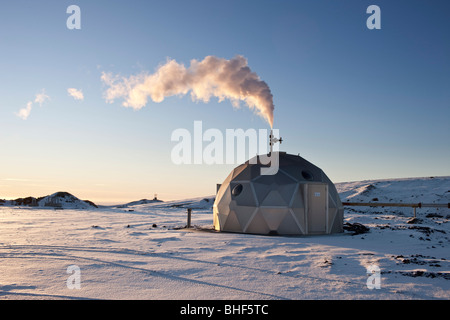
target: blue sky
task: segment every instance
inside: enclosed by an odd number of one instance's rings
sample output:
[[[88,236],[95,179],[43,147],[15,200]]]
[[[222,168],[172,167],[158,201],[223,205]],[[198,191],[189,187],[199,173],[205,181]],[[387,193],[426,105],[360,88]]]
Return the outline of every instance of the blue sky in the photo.
[[[131,76],[143,72],[151,73],[169,58],[189,66],[191,59],[201,60],[210,55],[230,59],[239,54],[247,58],[249,67],[271,88],[275,107],[274,124],[284,138],[281,150],[300,155],[322,168],[334,182],[368,179],[450,175],[450,125],[450,57],[448,1],[434,1],[432,6],[424,1],[255,1],[116,1],[15,1],[3,4],[0,13],[0,153],[0,198],[44,195],[58,191],[68,191],[80,197],[103,203],[118,202],[152,197],[156,192],[162,200],[214,194],[216,183],[221,183],[235,165],[174,165],[170,157],[172,148],[171,133],[178,128],[192,129],[195,120],[202,120],[204,128],[270,129],[265,121],[244,106],[235,110],[229,101],[194,102],[188,97],[169,97],[160,103],[149,102],[142,110],[125,109],[118,100],[111,104],[104,100],[105,86],[100,79],[102,72]],[[381,9],[381,30],[370,30],[366,27],[367,7],[376,3]],[[81,30],[70,30],[66,28],[67,6],[77,4],[81,10]],[[42,93],[50,97],[40,105],[35,102],[25,121],[16,114]],[[67,94],[68,87],[83,91],[84,100],[76,100]]]

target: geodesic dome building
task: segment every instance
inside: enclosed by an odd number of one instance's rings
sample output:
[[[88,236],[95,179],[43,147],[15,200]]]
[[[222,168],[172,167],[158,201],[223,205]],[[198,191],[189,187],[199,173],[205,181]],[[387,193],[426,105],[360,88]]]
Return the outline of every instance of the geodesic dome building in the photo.
[[[261,168],[268,167],[260,163],[258,156],[235,168],[228,176],[218,189],[213,208],[213,216],[214,228],[219,231],[258,234],[300,235],[327,234],[343,232],[343,215],[344,209],[334,185],[321,169],[301,157],[281,152],[277,152],[279,161],[277,173],[272,175],[261,174]]]

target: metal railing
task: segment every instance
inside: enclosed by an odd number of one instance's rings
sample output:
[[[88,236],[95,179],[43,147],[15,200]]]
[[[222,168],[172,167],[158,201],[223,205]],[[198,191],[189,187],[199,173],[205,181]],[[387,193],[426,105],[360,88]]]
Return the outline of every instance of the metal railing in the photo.
[[[414,212],[414,217],[416,217],[416,208],[423,208],[427,207],[440,208],[450,208],[450,203],[445,204],[425,203],[378,203],[371,202],[367,203],[361,202],[360,203],[356,202],[343,202],[341,203],[345,206],[359,206],[380,207],[409,207],[413,208]]]

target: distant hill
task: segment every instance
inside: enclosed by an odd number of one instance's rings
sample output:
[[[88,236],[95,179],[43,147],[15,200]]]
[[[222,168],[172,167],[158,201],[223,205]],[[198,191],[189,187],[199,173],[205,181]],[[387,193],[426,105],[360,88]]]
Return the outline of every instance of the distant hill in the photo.
[[[446,176],[438,177],[408,178],[370,180],[350,182],[336,183],[336,187],[342,201],[355,202],[380,202],[384,203],[388,202],[419,203],[450,203],[450,177]]]
[[[125,204],[109,206],[100,206],[100,208],[107,208],[105,207],[114,208],[126,208],[131,209],[128,211],[141,210],[146,210],[150,208],[179,208],[188,209],[186,208],[195,209],[212,209],[215,200],[215,196],[209,196],[207,197],[201,197],[185,199],[177,200],[164,201],[157,199],[150,200],[144,199],[127,203]]]
[[[35,197],[18,198],[13,200],[0,200],[0,205],[20,206],[41,207],[48,207],[58,209],[86,209],[99,208],[96,204],[91,201],[87,200],[81,200],[73,195],[67,192],[57,192],[47,196],[35,198]]]
[[[132,206],[146,204],[163,202],[164,201],[154,198],[153,200],[143,199],[135,201],[134,201],[124,204],[114,206],[112,207],[122,208],[126,208]]]

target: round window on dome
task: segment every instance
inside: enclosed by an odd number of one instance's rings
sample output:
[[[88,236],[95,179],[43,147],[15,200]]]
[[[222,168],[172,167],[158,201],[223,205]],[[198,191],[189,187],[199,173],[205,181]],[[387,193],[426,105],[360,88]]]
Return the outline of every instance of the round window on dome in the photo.
[[[307,170],[303,170],[301,173],[303,178],[306,180],[310,181],[313,180],[313,176],[311,172]]]
[[[232,190],[232,194],[233,196],[237,196],[242,193],[243,188],[242,184],[240,184],[236,185],[235,188],[234,186]]]

